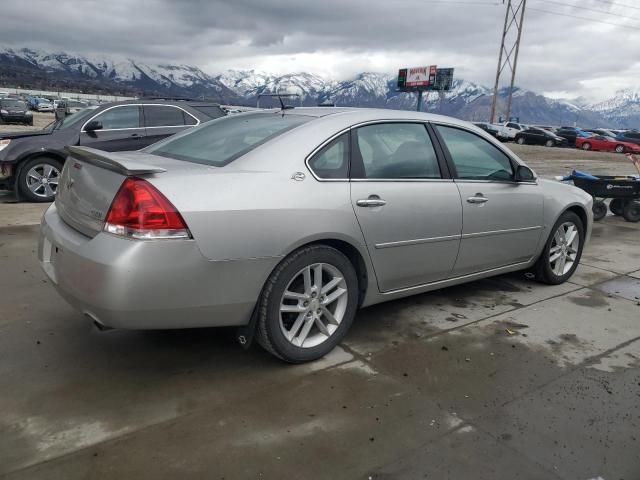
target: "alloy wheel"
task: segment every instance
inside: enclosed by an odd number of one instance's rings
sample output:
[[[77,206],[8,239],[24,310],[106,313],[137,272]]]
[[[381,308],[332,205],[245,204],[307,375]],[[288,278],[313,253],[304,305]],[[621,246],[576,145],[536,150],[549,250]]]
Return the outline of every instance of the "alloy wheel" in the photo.
[[[36,196],[42,198],[49,198],[54,196],[57,190],[60,175],[60,171],[52,165],[45,163],[40,164],[36,164],[27,171],[26,178],[27,188]]]
[[[286,339],[292,344],[298,347],[305,348],[315,347],[325,341],[337,330],[345,315],[348,301],[347,286],[344,276],[339,269],[329,263],[317,263],[307,266],[296,273],[285,289],[280,302],[280,327]]]
[[[560,277],[568,273],[572,268],[577,258],[580,245],[580,238],[578,230],[576,226],[573,222],[565,222],[559,226],[554,235],[549,252],[549,257],[548,259],[551,269],[556,276]]]

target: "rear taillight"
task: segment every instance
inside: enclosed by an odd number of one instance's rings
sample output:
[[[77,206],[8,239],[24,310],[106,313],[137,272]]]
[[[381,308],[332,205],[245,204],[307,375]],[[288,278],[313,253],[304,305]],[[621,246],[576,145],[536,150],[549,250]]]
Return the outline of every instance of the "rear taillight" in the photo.
[[[114,198],[106,217],[104,228],[106,232],[116,235],[138,239],[180,239],[191,238],[190,233],[181,215],[167,198],[151,184],[143,179],[134,177],[127,177],[120,187]]]

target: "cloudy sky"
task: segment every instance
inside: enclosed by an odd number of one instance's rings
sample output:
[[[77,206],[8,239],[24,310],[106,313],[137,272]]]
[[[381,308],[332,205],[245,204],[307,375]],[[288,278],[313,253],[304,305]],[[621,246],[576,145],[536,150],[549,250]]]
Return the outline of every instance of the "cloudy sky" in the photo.
[[[253,68],[275,73],[305,71],[339,79],[364,71],[395,72],[399,67],[434,64],[455,67],[457,77],[493,86],[505,9],[502,0],[230,0],[2,0],[0,45],[15,47],[27,46],[72,53],[128,57],[148,63],[163,62],[194,64],[209,73],[218,73],[230,68]],[[528,0],[516,84],[557,97],[586,97],[592,100],[608,98],[619,88],[640,89],[640,0]]]

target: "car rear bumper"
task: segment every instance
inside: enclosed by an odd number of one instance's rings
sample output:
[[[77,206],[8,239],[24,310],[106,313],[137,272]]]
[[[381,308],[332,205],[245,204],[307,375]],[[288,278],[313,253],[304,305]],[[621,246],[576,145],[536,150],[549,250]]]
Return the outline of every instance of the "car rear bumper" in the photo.
[[[211,261],[202,256],[195,240],[173,240],[139,241],[120,238],[106,233],[100,233],[91,239],[68,226],[58,214],[54,204],[46,211],[41,224],[38,253],[41,266],[61,296],[82,313],[106,327],[129,329],[156,329],[246,325],[265,280],[280,258],[220,261]]]

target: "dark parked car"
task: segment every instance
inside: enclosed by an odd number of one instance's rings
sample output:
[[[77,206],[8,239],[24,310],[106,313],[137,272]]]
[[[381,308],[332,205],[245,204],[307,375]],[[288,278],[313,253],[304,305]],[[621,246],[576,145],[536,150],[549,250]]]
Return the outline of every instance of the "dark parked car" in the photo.
[[[0,187],[14,189],[18,197],[33,201],[52,201],[57,190],[60,175],[67,153],[63,147],[70,145],[81,145],[107,151],[128,151],[140,149],[192,126],[226,115],[219,105],[211,102],[178,100],[152,100],[140,99],[104,104],[96,108],[88,108],[54,122],[42,130],[10,133],[0,133]]]
[[[576,127],[569,127],[563,126],[555,132],[558,136],[565,138],[570,146],[576,146],[576,137],[588,137],[592,135],[592,133],[586,131]]]
[[[494,125],[486,122],[474,122],[474,126],[475,125],[488,133],[498,140],[505,142],[509,139],[507,135],[503,130],[503,127]]]
[[[30,125],[33,125],[33,114],[29,110],[25,102],[15,99],[3,98],[0,102],[0,119],[2,123],[22,123]]]
[[[627,131],[621,133],[616,136],[616,139],[625,142],[640,144],[640,132],[636,131]]]
[[[525,130],[516,134],[515,142],[521,145],[525,144],[544,145],[549,147],[558,146],[567,146],[567,140],[547,130],[533,127],[530,127]]]

